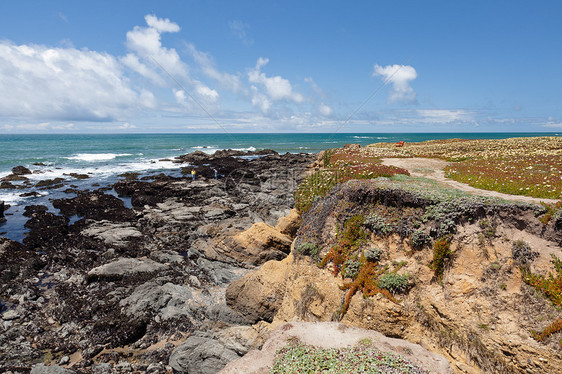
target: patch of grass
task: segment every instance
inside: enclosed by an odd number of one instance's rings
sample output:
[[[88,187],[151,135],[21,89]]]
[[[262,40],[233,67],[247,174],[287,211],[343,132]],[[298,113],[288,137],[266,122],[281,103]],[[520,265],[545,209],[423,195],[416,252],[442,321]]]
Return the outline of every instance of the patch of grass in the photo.
[[[299,343],[290,343],[277,351],[275,360],[269,374],[319,373],[343,374],[366,373],[378,374],[383,373],[408,374],[420,374],[429,372],[415,365],[399,355],[387,352],[382,352],[364,345],[352,347],[325,349]]]

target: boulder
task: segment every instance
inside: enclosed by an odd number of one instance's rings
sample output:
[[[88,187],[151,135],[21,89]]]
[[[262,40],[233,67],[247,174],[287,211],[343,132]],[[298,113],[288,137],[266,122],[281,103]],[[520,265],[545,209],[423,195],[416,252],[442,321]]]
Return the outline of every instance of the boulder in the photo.
[[[120,259],[104,265],[94,268],[87,273],[87,277],[89,281],[101,279],[112,280],[120,279],[126,276],[134,276],[144,274],[156,273],[168,269],[168,266],[149,259],[121,258]]]
[[[138,319],[141,319],[153,314],[159,316],[160,320],[165,320],[172,319],[179,316],[187,315],[189,310],[188,303],[192,297],[192,293],[188,287],[174,284],[169,282],[160,286],[153,282],[147,282],[137,287],[131,295],[120,301],[120,305],[126,314]]]
[[[174,349],[169,360],[169,366],[171,366],[175,373],[196,374],[215,374],[220,370],[228,363],[239,358],[239,355],[233,350],[227,348],[218,341],[210,338],[195,336],[190,336],[184,342]]]
[[[113,223],[109,221],[101,221],[93,224],[82,232],[83,235],[91,236],[101,240],[107,245],[119,247],[127,246],[127,239],[137,237],[142,237],[142,233],[137,229],[128,224]]]
[[[254,265],[258,265],[270,260],[280,260],[284,258],[289,254],[292,241],[290,237],[278,231],[273,227],[263,222],[254,223],[251,228],[236,235],[232,238],[233,248],[229,254],[238,261],[248,263]]]
[[[25,167],[20,165],[12,168],[12,173],[15,175],[22,175],[31,174],[31,172],[29,169]]]
[[[284,217],[279,218],[275,227],[280,233],[288,236],[292,238],[295,237],[297,231],[300,225],[301,220],[300,215],[296,209],[292,209],[288,215]]]
[[[290,264],[292,263],[292,256],[282,261],[270,261],[265,263],[257,270],[247,274],[241,278],[233,282],[227,287],[225,295],[227,305],[234,310],[253,323],[255,323],[261,320],[271,322],[276,312],[281,305],[285,291],[285,282],[287,278]]]

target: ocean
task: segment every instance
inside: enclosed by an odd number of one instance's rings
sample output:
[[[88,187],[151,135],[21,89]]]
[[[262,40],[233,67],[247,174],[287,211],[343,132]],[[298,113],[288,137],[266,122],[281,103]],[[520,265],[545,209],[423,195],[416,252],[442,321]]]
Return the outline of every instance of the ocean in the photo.
[[[513,137],[544,136],[562,136],[558,133],[389,133],[369,134],[363,133],[317,134],[147,134],[77,135],[0,135],[0,179],[10,174],[13,167],[21,165],[33,170],[33,174],[26,176],[33,182],[46,179],[63,178],[78,189],[97,188],[107,186],[117,181],[119,175],[126,172],[137,172],[142,175],[155,172],[179,173],[177,164],[171,163],[170,158],[198,150],[209,153],[222,149],[252,150],[271,149],[281,153],[315,153],[325,149],[339,147],[345,144],[354,143],[365,145],[380,142],[417,142],[426,140],[456,138],[469,139],[497,139]],[[75,196],[61,191],[69,188],[67,183],[63,188],[47,189],[32,187],[21,189],[12,189],[0,188],[0,200],[11,207],[5,212],[7,222],[0,225],[0,234],[13,240],[21,241],[25,233],[23,211],[25,205],[38,204],[49,206],[49,210],[56,211],[50,203],[51,199]],[[87,174],[89,179],[75,179],[70,173]],[[22,182],[10,182],[16,185]],[[29,196],[30,192],[37,196]]]

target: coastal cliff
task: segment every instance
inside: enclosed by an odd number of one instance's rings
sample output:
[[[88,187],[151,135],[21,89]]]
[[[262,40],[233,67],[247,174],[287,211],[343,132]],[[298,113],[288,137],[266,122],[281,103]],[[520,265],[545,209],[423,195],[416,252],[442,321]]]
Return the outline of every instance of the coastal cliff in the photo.
[[[339,321],[347,326],[377,331],[389,337],[404,339],[446,357],[455,373],[557,373],[562,368],[561,333],[557,330],[538,339],[540,333],[555,325],[561,316],[560,309],[529,281],[536,274],[560,280],[559,267],[554,259],[561,255],[562,234],[560,218],[544,222],[545,209],[541,206],[469,195],[424,179],[398,177],[393,179],[353,180],[338,185],[323,197],[316,198],[305,213],[290,255],[281,261],[271,261],[229,285],[226,292],[227,304],[246,318],[272,330],[294,321],[311,322]],[[316,166],[322,166],[321,154]]]

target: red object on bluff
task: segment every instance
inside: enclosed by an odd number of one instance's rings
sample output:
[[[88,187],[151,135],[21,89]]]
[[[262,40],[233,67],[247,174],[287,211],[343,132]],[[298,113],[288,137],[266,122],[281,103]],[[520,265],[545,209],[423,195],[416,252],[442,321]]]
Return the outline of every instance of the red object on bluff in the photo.
[[[397,148],[398,147],[403,147],[403,146],[405,142],[404,141],[400,141],[395,144]]]

